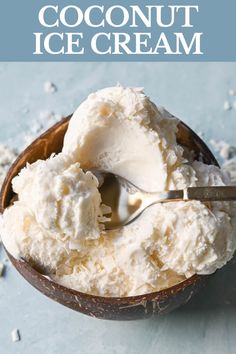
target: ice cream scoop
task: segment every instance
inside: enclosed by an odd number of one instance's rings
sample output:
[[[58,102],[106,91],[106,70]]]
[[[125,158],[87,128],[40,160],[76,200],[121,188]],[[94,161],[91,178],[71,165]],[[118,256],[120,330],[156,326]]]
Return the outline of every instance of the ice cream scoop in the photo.
[[[103,203],[110,206],[112,210],[109,220],[105,222],[105,230],[111,230],[116,229],[129,224],[135,220],[146,209],[153,204],[170,202],[196,200],[204,202],[221,201],[232,201],[236,200],[236,187],[231,186],[195,187],[191,187],[183,189],[160,192],[148,192],[141,189],[136,186],[129,181],[122,177],[111,173],[107,173],[103,171],[93,170],[92,172],[96,175],[101,185],[99,189]]]
[[[150,193],[177,190],[185,190],[191,187],[207,187],[226,186],[231,183],[216,164],[210,153],[199,138],[166,110],[156,106],[140,89],[125,88],[120,86],[105,89],[90,95],[78,108],[71,118],[63,137],[60,133],[60,145],[55,137],[60,127],[56,126],[50,136],[50,146],[45,134],[33,148],[29,148],[24,154],[21,166],[17,164],[13,178],[7,177],[7,184],[11,183],[12,195],[17,194],[18,200],[9,206],[9,194],[4,201],[4,211],[0,224],[2,241],[9,253],[16,259],[24,259],[33,266],[39,264],[49,271],[48,275],[52,281],[71,289],[91,295],[109,297],[124,297],[150,293],[168,288],[185,280],[195,274],[211,274],[231,259],[236,248],[236,218],[235,203],[225,202],[204,202],[197,200],[182,200],[169,203],[157,203],[147,208],[135,221],[124,227],[111,231],[105,230],[105,219],[110,213],[102,207],[102,199],[97,178],[90,175],[92,170],[105,171],[123,177],[142,190]],[[111,188],[109,195],[114,195]],[[133,212],[140,206],[136,205]]]
[[[118,320],[128,320],[147,318],[153,315],[164,314],[187,302],[208,279],[208,276],[196,274],[187,279],[183,279],[180,283],[174,286],[172,280],[168,283],[165,290],[160,291],[159,289],[147,294],[143,292],[136,296],[125,297],[121,298],[113,297],[95,296],[91,295],[65,287],[42,275],[32,267],[30,263],[15,258],[8,252],[9,257],[19,272],[37,289],[52,299],[65,305],[77,311],[82,312],[94,317]],[[12,189],[12,180],[26,164],[27,161],[33,162],[40,158],[45,159],[51,156],[52,153],[60,153],[63,143],[63,138],[68,127],[70,116],[60,122],[55,126],[41,136],[21,154],[10,170],[3,186],[0,197],[0,211],[3,212],[9,205],[14,195]],[[179,122],[177,136],[179,143],[195,151],[197,157],[202,156],[204,162],[208,164],[217,165],[215,158],[203,141],[182,122]],[[174,205],[172,203],[165,205]]]

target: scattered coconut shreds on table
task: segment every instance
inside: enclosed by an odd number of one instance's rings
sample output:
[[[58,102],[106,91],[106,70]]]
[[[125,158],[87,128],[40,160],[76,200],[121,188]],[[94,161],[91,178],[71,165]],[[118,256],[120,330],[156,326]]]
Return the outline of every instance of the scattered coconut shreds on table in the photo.
[[[227,100],[226,102],[225,100],[223,107],[225,111],[228,111],[232,109],[232,107],[231,103]]]
[[[0,144],[0,189],[3,182],[7,172],[10,166],[14,161],[16,158],[18,154],[17,151],[5,145]]]
[[[24,132],[24,136],[22,133],[22,136],[24,143],[20,150],[22,150],[28,146],[35,139],[41,134],[56,123],[62,118],[61,115],[55,113],[51,111],[41,111],[39,114],[38,119],[33,120],[28,131]],[[9,168],[14,161],[18,155],[18,151],[9,146],[0,143],[0,189],[4,180]]]
[[[56,92],[57,91],[57,87],[56,86],[53,82],[49,81],[46,81],[44,84],[44,92],[48,94],[52,94]]]
[[[236,148],[228,143],[222,140],[220,141],[215,141],[213,138],[211,141],[210,139],[210,144],[213,146],[214,150],[218,152],[221,157],[225,160],[227,160],[233,158],[236,154]]]
[[[31,143],[40,135],[56,123],[61,120],[62,116],[59,114],[57,114],[52,111],[42,111],[40,112],[39,113],[38,118],[33,121],[28,131],[25,133],[24,138],[25,147],[26,147]]]
[[[21,339],[21,337],[19,329],[16,328],[12,330],[11,334],[12,342],[19,342]]]
[[[50,111],[44,110],[46,111],[41,111],[39,114],[39,119],[42,125],[48,125],[48,122],[53,123],[55,123],[63,117],[59,114],[54,113],[56,112]]]
[[[235,96],[236,94],[236,90],[231,88],[228,90],[228,95],[231,96]]]

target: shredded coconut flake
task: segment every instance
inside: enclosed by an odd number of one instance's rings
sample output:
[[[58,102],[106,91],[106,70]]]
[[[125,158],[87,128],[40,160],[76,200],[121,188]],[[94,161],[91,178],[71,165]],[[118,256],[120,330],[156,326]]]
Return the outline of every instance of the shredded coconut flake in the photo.
[[[17,151],[7,146],[0,144],[0,189],[3,182],[7,172],[10,166],[16,158],[17,156]]]
[[[231,87],[228,92],[229,96],[235,96],[236,94],[236,90],[232,89]]]
[[[224,107],[223,105],[225,111],[228,111],[232,109],[232,106],[230,102],[229,101],[225,101],[224,103]]]
[[[56,123],[62,118],[60,114],[55,113],[52,111],[40,111],[37,119],[33,121],[31,125],[29,130],[27,132],[24,137],[25,147],[29,145],[35,139],[46,130]]]
[[[19,342],[21,339],[20,333],[19,329],[16,328],[12,330],[11,334],[12,342]]]
[[[224,141],[216,141],[213,139],[211,140],[210,141],[211,145],[213,146],[214,150],[218,152],[221,157],[225,160],[231,159],[236,153],[236,148],[228,143]]]
[[[57,88],[55,84],[49,81],[46,81],[44,84],[44,89],[45,93],[50,94],[52,94],[56,92],[57,90]]]

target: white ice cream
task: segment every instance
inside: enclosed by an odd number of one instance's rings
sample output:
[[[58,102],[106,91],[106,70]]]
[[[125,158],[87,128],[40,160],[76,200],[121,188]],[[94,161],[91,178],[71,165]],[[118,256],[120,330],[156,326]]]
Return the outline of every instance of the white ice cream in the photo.
[[[91,95],[81,104],[72,117],[69,128],[65,136],[63,153],[67,154],[75,161],[79,161],[82,168],[91,168],[98,167],[118,174],[144,189],[151,191],[160,191],[168,188],[170,172],[183,162],[182,153],[183,149],[176,143],[177,119],[171,119],[171,115],[163,110],[157,110],[156,106],[148,99],[140,89],[134,89],[119,87],[102,89]]]
[[[28,164],[12,182],[14,192],[18,195],[18,199],[13,206],[7,209],[4,214],[2,226],[2,241],[15,257],[22,257],[38,261],[47,267],[54,267],[60,257],[66,252],[73,249],[78,249],[85,240],[93,240],[99,238],[103,227],[102,223],[105,219],[103,216],[103,207],[100,194],[98,190],[98,182],[95,176],[89,171],[84,173],[80,167],[79,163],[73,163],[61,153],[45,161],[39,160],[32,164]]]
[[[49,269],[54,280],[64,285],[84,292],[108,296],[124,296],[140,294],[162,289],[173,285],[196,273],[208,274],[223,266],[232,256],[236,247],[236,219],[235,204],[227,202],[203,203],[198,201],[169,203],[155,205],[149,208],[134,222],[118,231],[108,232],[103,231],[104,214],[107,210],[102,206],[96,178],[90,173],[81,171],[93,168],[103,169],[119,174],[147,191],[158,191],[191,186],[216,185],[224,185],[228,182],[219,168],[214,166],[209,166],[197,161],[188,161],[183,156],[183,148],[176,143],[177,120],[163,109],[157,108],[144,94],[141,89],[114,87],[105,89],[91,95],[79,107],[72,117],[66,134],[62,153],[45,161],[38,161],[32,165],[28,165],[13,181],[13,189],[18,195],[18,201],[4,212],[1,229],[2,239],[8,250],[15,256],[21,256]]]

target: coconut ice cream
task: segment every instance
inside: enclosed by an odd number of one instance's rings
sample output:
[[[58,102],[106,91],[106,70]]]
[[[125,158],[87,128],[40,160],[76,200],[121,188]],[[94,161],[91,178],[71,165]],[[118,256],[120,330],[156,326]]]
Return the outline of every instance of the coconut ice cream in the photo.
[[[39,160],[32,165],[28,164],[12,182],[13,190],[18,196],[18,200],[4,212],[1,222],[1,237],[8,251],[16,257],[21,257],[35,264],[39,264],[49,270],[49,276],[60,284],[87,293],[106,296],[123,296],[136,295],[160,290],[176,284],[196,273],[201,274],[210,274],[230,260],[236,248],[235,225],[236,216],[234,203],[226,202],[203,203],[198,201],[184,201],[152,205],[134,222],[115,231],[106,231],[103,224],[107,219],[109,208],[102,203],[97,179],[90,170],[99,169],[118,174],[133,183],[138,187],[150,192],[184,188],[192,186],[202,186],[225,185],[229,182],[220,169],[186,157],[183,147],[177,143],[178,120],[162,108],[157,108],[140,88],[126,88],[119,86],[104,89],[90,95],[78,108],[71,119],[65,137],[62,153],[52,156],[46,161]]]

